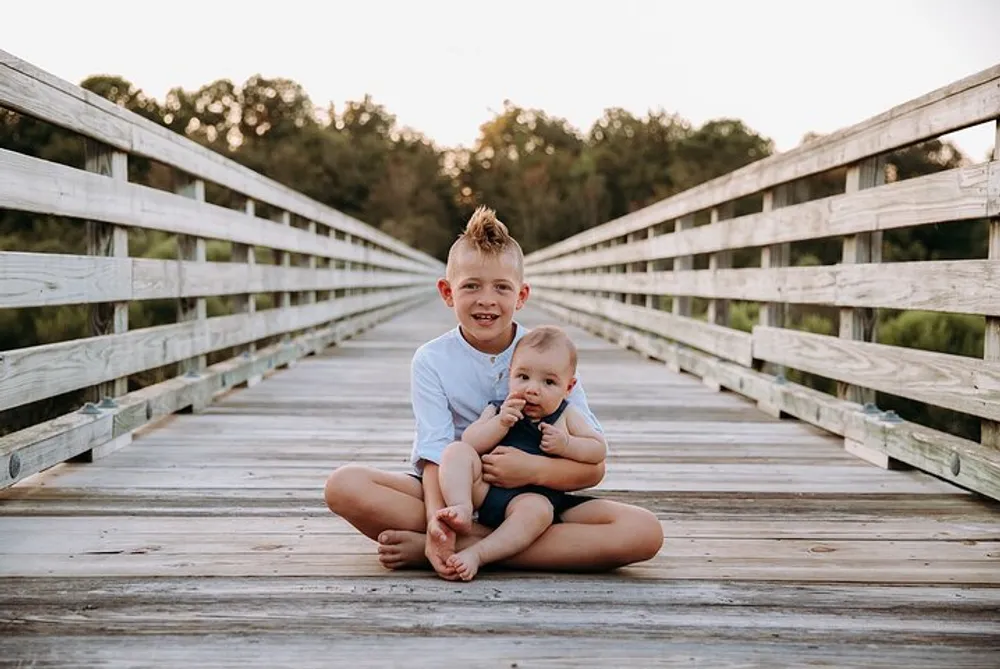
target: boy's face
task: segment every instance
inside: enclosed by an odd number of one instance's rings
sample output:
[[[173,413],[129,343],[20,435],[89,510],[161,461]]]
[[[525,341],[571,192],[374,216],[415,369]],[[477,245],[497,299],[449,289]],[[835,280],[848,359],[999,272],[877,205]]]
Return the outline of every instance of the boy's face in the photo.
[[[512,337],[511,325],[514,313],[522,307],[529,293],[529,287],[522,282],[517,270],[516,259],[510,254],[486,257],[471,249],[464,249],[457,252],[449,269],[447,278],[438,280],[438,290],[443,300],[455,313],[463,334],[473,347],[485,353],[500,353],[509,345]]]
[[[512,360],[509,384],[510,394],[515,394],[527,401],[521,413],[533,420],[537,420],[554,412],[569,394],[576,382],[570,362],[569,354],[565,347],[559,346],[552,347],[543,352],[526,346],[521,346]]]

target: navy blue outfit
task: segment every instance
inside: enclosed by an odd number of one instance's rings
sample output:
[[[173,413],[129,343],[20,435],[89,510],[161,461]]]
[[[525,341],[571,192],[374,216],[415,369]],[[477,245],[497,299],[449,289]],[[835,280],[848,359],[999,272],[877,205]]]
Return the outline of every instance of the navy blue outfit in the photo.
[[[478,512],[478,522],[487,527],[496,528],[504,521],[506,509],[511,501],[517,496],[524,493],[535,493],[544,496],[552,503],[554,514],[553,522],[559,522],[562,513],[582,503],[596,498],[588,496],[572,494],[537,485],[529,485],[516,488],[503,488],[491,486]],[[525,416],[516,422],[498,444],[516,448],[529,454],[556,457],[544,452],[540,446],[542,433],[538,426]],[[553,425],[569,405],[564,399],[559,407],[551,414],[540,420]],[[499,411],[503,401],[489,402]]]

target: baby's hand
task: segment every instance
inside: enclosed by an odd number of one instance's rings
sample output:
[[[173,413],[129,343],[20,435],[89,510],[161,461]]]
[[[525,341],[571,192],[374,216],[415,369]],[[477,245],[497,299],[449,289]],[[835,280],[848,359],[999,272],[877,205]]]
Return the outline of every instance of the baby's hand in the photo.
[[[569,436],[567,432],[548,423],[541,422],[539,425],[542,435],[540,446],[545,453],[555,455],[560,455],[564,454],[568,447],[569,441]]]
[[[509,428],[513,427],[523,416],[522,411],[525,404],[525,400],[512,394],[504,402],[501,407],[497,416],[503,426]]]

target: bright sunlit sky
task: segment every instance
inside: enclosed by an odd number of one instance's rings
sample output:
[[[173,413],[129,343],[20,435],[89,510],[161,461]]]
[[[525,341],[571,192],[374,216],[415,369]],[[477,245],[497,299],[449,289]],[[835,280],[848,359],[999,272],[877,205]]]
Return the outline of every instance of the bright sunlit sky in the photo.
[[[697,124],[723,116],[736,117],[775,141],[779,151],[793,148],[807,131],[828,133],[1000,62],[1000,0],[839,0],[832,2],[761,0],[561,0],[317,2],[286,0],[264,4],[180,0],[153,4],[109,0],[6,2],[0,17],[0,48],[75,84],[91,73],[119,74],[161,101],[171,86],[193,89],[222,77],[240,84],[255,73],[299,81],[317,106],[340,105],[369,93],[405,124],[445,146],[472,145],[482,124],[509,99],[522,106],[541,108],[585,131],[607,106],[620,106],[639,114],[660,106]],[[983,160],[992,145],[993,129],[981,126],[951,137],[975,161]]]

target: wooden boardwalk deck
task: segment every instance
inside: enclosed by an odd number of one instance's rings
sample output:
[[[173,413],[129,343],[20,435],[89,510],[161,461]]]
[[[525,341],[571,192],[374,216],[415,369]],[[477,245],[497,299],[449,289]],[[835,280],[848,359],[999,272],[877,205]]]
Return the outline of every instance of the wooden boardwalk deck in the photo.
[[[773,420],[734,394],[712,392],[696,381],[571,327],[581,349],[581,371],[591,402],[610,435],[614,455],[599,493],[647,506],[661,517],[667,539],[657,559],[609,575],[573,576],[487,572],[470,584],[442,582],[429,573],[382,571],[375,559],[374,544],[325,511],[321,495],[325,475],[337,465],[356,461],[405,470],[409,451],[408,359],[417,344],[451,326],[445,308],[427,304],[248,389],[232,392],[198,415],[176,415],[137,438],[130,447],[100,462],[61,465],[0,494],[0,666],[438,666],[671,666],[1000,667],[1000,506],[914,471],[883,471],[844,453],[839,440],[798,422]],[[544,313],[528,308],[521,319],[530,326],[549,319]]]

